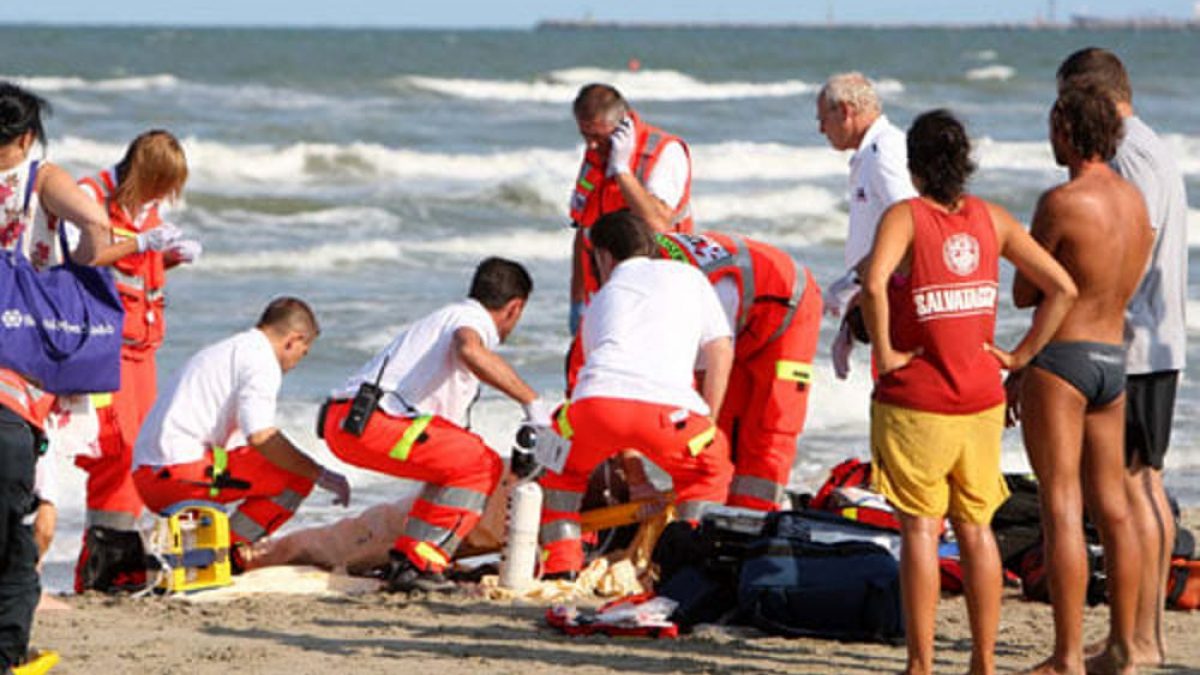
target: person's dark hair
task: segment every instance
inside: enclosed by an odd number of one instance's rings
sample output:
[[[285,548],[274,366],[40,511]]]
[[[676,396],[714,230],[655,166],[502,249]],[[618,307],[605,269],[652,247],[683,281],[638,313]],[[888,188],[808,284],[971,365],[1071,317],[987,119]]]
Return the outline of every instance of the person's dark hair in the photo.
[[[256,327],[260,329],[267,330],[280,334],[295,331],[308,334],[314,340],[319,334],[319,326],[315,314],[308,304],[297,298],[289,296],[277,297],[270,302],[261,315]]]
[[[962,123],[947,109],[937,109],[922,114],[915,118],[907,132],[907,157],[909,171],[919,185],[922,194],[944,205],[950,206],[963,195],[968,180],[977,167],[971,158],[970,140]]]
[[[1052,128],[1060,133],[1074,151],[1083,159],[1097,158],[1106,162],[1112,158],[1123,135],[1123,123],[1111,98],[1093,89],[1075,86],[1063,91],[1053,105],[1050,116]]]
[[[514,299],[527,299],[531,294],[533,287],[532,279],[527,270],[519,263],[498,257],[489,257],[478,265],[472,279],[468,296],[476,300],[489,310],[498,310]]]
[[[652,230],[645,221],[627,209],[606,213],[594,223],[590,229],[590,238],[594,248],[607,250],[617,262],[638,256],[657,257],[658,246]]]
[[[1057,70],[1056,76],[1059,92],[1074,87],[1092,88],[1117,103],[1132,103],[1132,89],[1128,74],[1122,62],[1113,52],[1097,47],[1087,47],[1073,53],[1064,60]]]
[[[33,131],[35,138],[45,146],[46,137],[42,119],[43,114],[47,115],[51,114],[51,107],[46,100],[10,82],[0,80],[0,146],[7,145],[28,131]]]
[[[610,85],[601,83],[592,83],[581,88],[576,97],[573,104],[574,115],[577,120],[588,122],[602,117],[613,123],[617,123],[628,113],[629,105],[616,88]]]

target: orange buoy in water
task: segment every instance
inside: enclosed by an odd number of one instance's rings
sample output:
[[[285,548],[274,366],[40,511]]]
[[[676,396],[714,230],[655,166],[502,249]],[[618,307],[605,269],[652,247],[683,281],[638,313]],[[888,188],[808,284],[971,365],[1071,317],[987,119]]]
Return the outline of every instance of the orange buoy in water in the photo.
[[[631,57],[627,63],[628,70],[631,72],[639,72],[641,65],[640,60],[635,57]]]

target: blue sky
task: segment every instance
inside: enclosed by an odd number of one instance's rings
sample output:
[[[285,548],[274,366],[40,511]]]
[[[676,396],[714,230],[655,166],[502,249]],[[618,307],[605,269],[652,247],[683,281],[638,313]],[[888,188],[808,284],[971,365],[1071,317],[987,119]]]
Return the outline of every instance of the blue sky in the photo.
[[[516,3],[493,0],[427,0],[420,2],[388,0],[188,0],[39,0],[6,0],[0,4],[0,23],[46,23],[192,25],[264,25],[428,27],[529,27],[542,18],[578,19],[590,16],[598,20],[649,21],[825,22],[830,13],[839,22],[927,23],[938,22],[1024,22],[1048,14],[1051,0],[1012,0],[991,3],[948,0],[748,0],[633,1],[525,0]],[[1057,17],[1065,21],[1072,13],[1114,17],[1149,16],[1192,17],[1194,0],[1056,0]]]

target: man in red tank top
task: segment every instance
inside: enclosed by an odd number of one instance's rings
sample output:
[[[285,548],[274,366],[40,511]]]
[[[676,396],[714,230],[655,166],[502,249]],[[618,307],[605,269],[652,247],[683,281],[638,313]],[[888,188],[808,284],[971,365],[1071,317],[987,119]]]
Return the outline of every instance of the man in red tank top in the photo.
[[[1001,583],[999,555],[990,527],[991,515],[1008,495],[999,469],[1004,407],[1000,368],[1024,365],[1049,339],[1069,307],[1074,288],[1068,275],[1004,209],[964,193],[965,183],[973,169],[966,129],[945,110],[919,115],[907,133],[908,166],[920,196],[894,205],[883,216],[865,271],[863,307],[879,374],[873,393],[871,435],[874,483],[898,512],[902,532],[901,571],[910,673],[932,673],[934,627],[939,588],[937,545],[942,518],[950,517],[960,548],[973,637],[971,673],[994,672],[994,649],[999,620]],[[1046,298],[1026,336],[1011,354],[993,346],[999,258],[1002,254],[1033,280]]]

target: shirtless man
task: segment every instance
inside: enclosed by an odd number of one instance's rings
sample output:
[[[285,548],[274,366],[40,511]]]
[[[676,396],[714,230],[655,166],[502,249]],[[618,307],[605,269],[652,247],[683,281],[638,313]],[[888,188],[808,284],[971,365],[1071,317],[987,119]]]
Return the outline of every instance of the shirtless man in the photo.
[[[1082,528],[1083,501],[1099,528],[1104,545],[1110,607],[1110,641],[1107,649],[1088,663],[1088,671],[1134,672],[1131,654],[1141,555],[1124,488],[1125,357],[1123,343],[1124,310],[1145,269],[1153,237],[1144,202],[1138,190],[1107,166],[1120,139],[1122,124],[1111,99],[1074,87],[1061,93],[1050,113],[1050,137],[1057,162],[1069,168],[1070,180],[1042,194],[1034,216],[1032,234],[1069,271],[1079,290],[1078,298],[1049,344],[1031,361],[1021,384],[1020,405],[1024,441],[1032,465],[1039,479],[1046,554],[1055,627],[1055,651],[1035,672],[1084,673],[1082,622],[1088,567]],[[1035,305],[1041,300],[1033,285],[1019,274],[1014,282],[1014,300],[1019,308]]]

